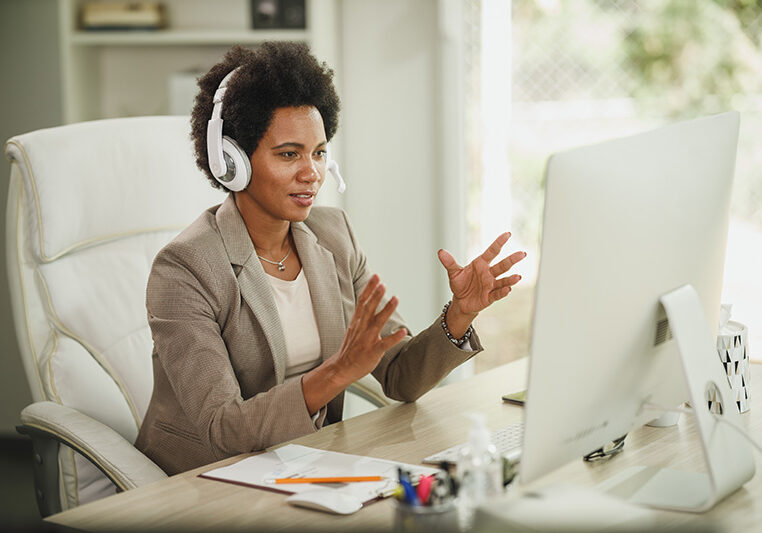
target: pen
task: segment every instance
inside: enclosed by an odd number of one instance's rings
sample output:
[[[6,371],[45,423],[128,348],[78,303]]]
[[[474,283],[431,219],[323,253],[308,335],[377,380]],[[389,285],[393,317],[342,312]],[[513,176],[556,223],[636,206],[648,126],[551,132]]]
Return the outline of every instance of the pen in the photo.
[[[329,477],[297,478],[278,478],[270,481],[276,484],[286,484],[309,483],[334,483],[357,482],[376,482],[385,480],[384,476],[343,476],[341,477]]]

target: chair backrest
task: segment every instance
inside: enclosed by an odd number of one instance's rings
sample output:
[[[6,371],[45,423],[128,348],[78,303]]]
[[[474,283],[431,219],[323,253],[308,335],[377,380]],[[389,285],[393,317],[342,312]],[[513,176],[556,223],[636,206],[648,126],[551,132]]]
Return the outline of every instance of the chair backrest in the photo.
[[[211,188],[193,160],[188,117],[141,117],[87,122],[36,131],[11,138],[5,148],[12,167],[8,201],[6,246],[14,322],[24,366],[34,401],[51,400],[76,409],[115,429],[130,442],[134,442],[152,392],[151,337],[145,310],[145,288],[152,261],[159,249],[207,208],[224,200],[224,194]],[[96,468],[70,449],[62,446],[59,456],[63,510],[114,492],[114,487]]]

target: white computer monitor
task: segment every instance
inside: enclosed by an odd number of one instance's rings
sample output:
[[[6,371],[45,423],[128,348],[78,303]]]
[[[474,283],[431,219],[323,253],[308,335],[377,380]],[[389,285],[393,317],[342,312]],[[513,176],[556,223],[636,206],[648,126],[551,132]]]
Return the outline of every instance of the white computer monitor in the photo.
[[[519,480],[527,484],[570,461],[583,456],[663,414],[652,406],[677,406],[690,399],[704,397],[708,383],[719,381],[729,417],[735,409],[713,341],[717,328],[739,123],[737,111],[663,127],[654,131],[555,154],[548,160],[540,261],[535,298],[523,450]],[[739,453],[733,465],[709,465],[709,479],[697,473],[676,474],[660,469],[639,473],[643,486],[628,485],[633,501],[672,509],[704,510],[752,477],[755,468],[748,447],[739,434],[712,426],[714,419],[702,418],[702,434],[709,463],[717,454]],[[672,336],[679,323],[681,346]],[[697,490],[686,490],[685,483],[702,485]],[[661,298],[673,293],[672,304]],[[671,293],[686,284],[686,292]],[[729,479],[722,479],[724,470],[730,470]]]

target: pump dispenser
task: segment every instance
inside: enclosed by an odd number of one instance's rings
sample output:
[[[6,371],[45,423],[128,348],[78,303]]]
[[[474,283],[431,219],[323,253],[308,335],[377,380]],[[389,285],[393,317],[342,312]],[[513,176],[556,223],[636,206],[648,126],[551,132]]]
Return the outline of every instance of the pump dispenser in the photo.
[[[466,531],[472,526],[475,508],[492,498],[502,493],[502,462],[500,457],[491,441],[490,434],[486,426],[485,416],[481,413],[471,413],[472,424],[467,445],[462,449],[457,468],[460,479],[460,489],[458,494],[459,506],[459,517],[461,529]]]

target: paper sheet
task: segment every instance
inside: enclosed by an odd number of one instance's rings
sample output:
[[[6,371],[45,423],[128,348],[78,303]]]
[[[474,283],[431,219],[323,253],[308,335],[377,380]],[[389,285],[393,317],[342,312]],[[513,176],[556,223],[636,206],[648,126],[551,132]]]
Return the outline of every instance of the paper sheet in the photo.
[[[275,478],[307,477],[368,476],[374,475],[386,477],[383,482],[319,483],[320,488],[331,489],[354,496],[364,503],[391,495],[397,485],[397,467],[410,471],[412,480],[424,475],[437,473],[435,468],[406,464],[380,459],[328,451],[293,444],[284,446],[273,451],[246,458],[234,464],[209,471],[199,475],[202,477],[251,486],[291,494],[315,489],[318,484],[297,484],[279,485],[272,482]]]

